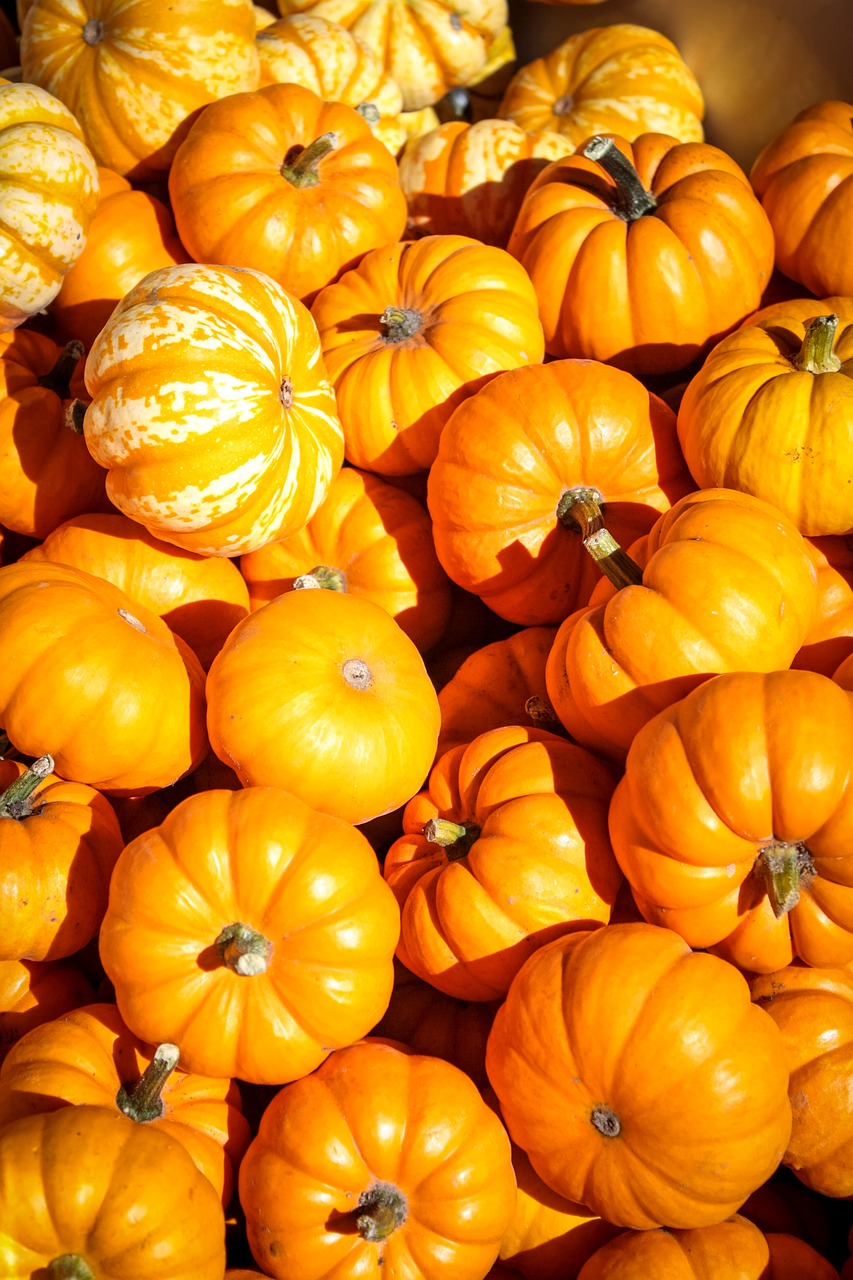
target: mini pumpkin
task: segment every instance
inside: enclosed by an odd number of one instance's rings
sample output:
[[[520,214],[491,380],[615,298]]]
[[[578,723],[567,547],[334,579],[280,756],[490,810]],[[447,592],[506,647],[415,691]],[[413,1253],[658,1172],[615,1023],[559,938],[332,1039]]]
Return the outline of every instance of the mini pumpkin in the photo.
[[[83,970],[73,960],[57,961],[22,961],[0,960],[0,1064],[13,1045],[31,1029],[94,1000],[95,994],[91,983]]]

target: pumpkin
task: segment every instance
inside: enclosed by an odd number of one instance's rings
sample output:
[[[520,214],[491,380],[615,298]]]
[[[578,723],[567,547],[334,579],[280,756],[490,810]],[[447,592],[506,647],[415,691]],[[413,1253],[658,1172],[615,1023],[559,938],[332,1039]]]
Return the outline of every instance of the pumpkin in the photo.
[[[602,1246],[579,1271],[578,1280],[631,1280],[640,1275],[682,1277],[686,1280],[722,1280],[723,1276],[738,1280],[768,1280],[769,1245],[759,1229],[738,1213],[719,1223],[686,1230],[659,1229],[648,1231],[627,1231]]]
[[[248,1125],[241,1112],[239,1090],[230,1079],[216,1079],[174,1070],[179,1060],[179,1047],[168,1043],[154,1048],[142,1043],[127,1029],[114,1005],[101,1003],[80,1008],[32,1030],[9,1051],[0,1074],[0,1126],[25,1115],[84,1104],[114,1107],[138,1123],[158,1127],[180,1141],[227,1206],[234,1183],[234,1172],[250,1140]]]
[[[398,955],[407,968],[446,993],[464,1000],[501,1000],[525,959],[555,936],[607,923],[621,881],[607,838],[607,811],[615,782],[608,768],[588,752],[543,730],[511,726],[490,731],[445,753],[432,768],[428,788],[409,801],[403,817],[403,835],[387,850],[383,874],[400,902],[402,923]]]
[[[312,589],[323,587],[363,596],[384,608],[423,653],[440,639],[451,612],[450,584],[435,554],[429,517],[423,506],[414,498],[371,473],[344,466],[333,481],[328,496],[307,525],[298,534],[241,557],[240,570],[246,582],[252,609],[258,608],[293,587]]]
[[[829,1200],[811,1191],[782,1169],[749,1197],[738,1211],[761,1229],[765,1236],[787,1233],[807,1243],[820,1254],[827,1255],[834,1252],[832,1204]]]
[[[211,100],[256,88],[260,69],[254,43],[255,27],[251,4],[219,0],[185,0],[171,7],[147,0],[36,0],[24,20],[20,50],[23,78],[50,91],[74,114],[98,163],[138,181],[164,176],[194,115]]]
[[[296,14],[268,25],[255,36],[261,66],[261,87],[275,83],[296,83],[311,90],[324,100],[341,102],[356,109],[369,124],[374,135],[395,157],[405,143],[406,131],[399,118],[402,108],[402,94],[398,85],[385,70],[378,56],[366,42],[339,24],[314,14]]]
[[[221,1280],[225,1266],[224,1214],[218,1195],[178,1141],[153,1126],[139,1125],[108,1107],[86,1105],[28,1116],[6,1125],[0,1133],[0,1235],[8,1277],[42,1275],[65,1280],[87,1280],[87,1276],[108,1276],[114,1280]]]
[[[36,962],[30,961],[0,960],[0,1065],[11,1047],[30,1030],[93,1000],[95,993],[87,975],[74,960]]]
[[[393,954],[399,934],[399,912],[366,839],[347,823],[309,808],[294,796],[273,788],[256,786],[240,791],[213,790],[187,797],[160,824],[126,845],[112,877],[109,906],[100,932],[100,954],[105,971],[114,985],[119,1012],[133,1033],[150,1044],[166,1041],[179,1045],[182,1065],[189,1072],[276,1085],[313,1071],[333,1049],[352,1042],[372,1029],[387,1006],[393,982]]]
[[[694,947],[710,948],[742,968],[763,973],[782,968],[796,956],[813,966],[841,965],[853,960],[853,865],[848,857],[853,810],[849,761],[853,743],[853,701],[833,680],[810,671],[744,671],[717,676],[656,716],[636,736],[611,805],[610,830],[614,851],[644,918],[675,931]]]
[[[74,341],[62,349],[47,336],[24,328],[0,337],[0,521],[7,529],[42,540],[61,522],[85,511],[102,510],[107,506],[103,471],[89,455],[82,434],[83,401],[72,397],[71,387],[83,391],[79,368],[83,345]]]
[[[206,670],[234,626],[249,613],[249,592],[236,564],[224,557],[204,557],[158,540],[130,518],[114,513],[80,515],[56,527],[40,545],[22,554],[21,561],[52,562],[71,565],[110,582],[165,621],[173,633],[181,637],[194,652]]]
[[[64,275],[84,249],[87,233],[97,205],[99,186],[97,167],[77,120],[57,99],[34,84],[14,84],[0,78],[0,192],[4,209],[0,245],[0,332],[8,332],[45,308],[58,294]]]
[[[791,665],[795,668],[815,671],[831,677],[842,661],[853,652],[853,537],[836,537],[806,538],[806,544],[816,567],[819,598],[818,611],[811,629]]]
[[[161,540],[200,554],[235,556],[291,534],[303,526],[323,500],[342,461],[343,440],[332,391],[325,376],[315,327],[304,307],[267,276],[251,270],[188,263],[152,272],[122,299],[91,350],[86,363],[86,384],[92,399],[84,420],[86,443],[94,459],[107,470],[106,493],[117,508]]]
[[[570,142],[552,130],[527,133],[511,120],[483,119],[473,124],[451,120],[407,144],[399,160],[400,182],[408,204],[408,228],[414,235],[450,234],[471,236],[489,245],[505,248],[523,197],[535,177],[551,162],[573,150]]]
[[[839,1280],[839,1273],[829,1260],[805,1241],[786,1233],[771,1233],[765,1236],[770,1252],[769,1269],[762,1274],[762,1280],[801,1280],[805,1275],[811,1280]]]
[[[187,261],[187,255],[177,236],[171,212],[158,198],[146,192],[133,190],[129,182],[111,170],[100,167],[100,198],[90,226],[85,248],[79,258],[65,274],[59,291],[50,308],[54,332],[64,341],[79,339],[88,350],[121,298],[150,271]]]
[[[236,772],[245,786],[275,786],[290,791],[311,806],[353,823],[366,822],[407,802],[418,789],[431,764],[437,740],[440,714],[436,695],[414,643],[380,606],[360,596],[324,590],[294,590],[276,598],[238,624],[213,662],[207,680],[209,738],[215,754]]]
[[[417,1055],[385,1043],[368,1041],[333,1053],[316,1072],[283,1088],[270,1103],[240,1169],[239,1190],[251,1251],[264,1272],[278,1280],[319,1280],[335,1270],[374,1280],[427,1280],[449,1273],[457,1280],[480,1280],[497,1257],[501,1238],[511,1219],[515,1200],[515,1182],[506,1132],[473,1083],[459,1069],[439,1059]]]
[[[382,0],[368,5],[364,0],[277,0],[282,14],[304,12],[334,20],[365,40],[379,56],[383,65],[400,87],[406,112],[432,106],[452,87],[472,82],[486,66],[491,44],[508,22],[506,0],[437,0],[428,9],[408,0]]]
[[[300,84],[271,84],[253,93],[237,94],[209,107],[196,121],[176,155],[169,174],[169,194],[180,237],[193,259],[256,269],[273,277],[284,289],[309,305],[318,291],[348,269],[367,251],[397,240],[405,227],[406,207],[394,159],[358,110],[338,102],[326,101]]]
[[[699,487],[727,486],[774,502],[804,534],[819,536],[845,534],[853,531],[853,497],[847,493],[852,460],[843,451],[843,442],[853,436],[853,317],[841,323],[835,314],[819,314],[807,321],[780,318],[739,329],[717,345],[686,388],[678,414],[678,434],[688,467]]]
[[[440,436],[453,411],[494,376],[504,371],[540,363],[544,353],[536,297],[527,275],[506,252],[466,237],[443,235],[389,246],[368,254],[338,282],[321,291],[312,308],[344,432],[346,457],[353,464],[385,475],[406,474],[428,469],[436,458]]]
[[[642,133],[663,133],[680,142],[702,142],[704,105],[700,87],[675,46],[663,33],[630,22],[590,28],[563,41],[546,55],[527,62],[510,80],[497,113],[529,132],[549,130],[563,134],[574,149],[595,133],[614,132],[631,142]]]
[[[481,598],[502,617],[525,626],[555,625],[588,600],[599,575],[584,548],[576,520],[561,513],[575,490],[592,486],[603,496],[614,538],[635,539],[650,529],[657,516],[692,487],[678,447],[673,412],[630,374],[595,363],[571,360],[521,368],[500,375],[459,407],[442,433],[438,455],[429,475],[428,498],[438,558],[453,581]]]
[[[769,217],[776,240],[776,265],[780,270],[818,296],[826,294],[853,295],[853,267],[841,247],[848,242],[853,224],[853,104],[841,101],[823,101],[805,108],[763,148],[750,169],[750,180]]]
[[[768,672],[788,667],[813,626],[818,604],[816,571],[802,536],[780,511],[763,500],[723,488],[698,491],[683,497],[622,560],[621,548],[597,561],[609,577],[585,609],[576,610],[560,627],[545,669],[549,701],[568,732],[584,745],[621,761],[642,725],[712,676],[725,671]],[[592,550],[603,526],[593,512],[589,527]]]
[[[163,621],[112,584],[68,565],[18,562],[0,568],[0,722],[9,741],[24,755],[38,756],[50,750],[60,776],[111,792],[134,794],[167,786],[196,766],[209,749],[204,728],[204,676],[197,658]]]
[[[538,1175],[557,1193],[585,1205],[614,1225],[643,1230],[661,1226],[683,1229],[714,1225],[729,1215],[776,1169],[790,1137],[791,1119],[781,1033],[768,1015],[750,1001],[748,984],[733,966],[711,955],[693,951],[672,930],[627,923],[565,935],[537,951],[521,969],[495,1019],[487,1047],[487,1071],[512,1140],[525,1149]]]

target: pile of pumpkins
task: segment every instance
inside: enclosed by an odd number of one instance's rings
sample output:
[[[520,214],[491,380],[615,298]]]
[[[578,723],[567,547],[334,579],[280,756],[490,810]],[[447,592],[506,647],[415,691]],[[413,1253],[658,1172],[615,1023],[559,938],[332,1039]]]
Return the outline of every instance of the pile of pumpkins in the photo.
[[[853,104],[817,102],[767,142],[748,174],[703,136],[701,87],[667,36],[639,25],[599,22],[519,68],[503,0],[409,0],[379,5],[279,0],[281,13],[240,0],[18,0],[19,30],[0,34],[0,348],[0,1276],[54,1280],[486,1280],[849,1280],[853,1185],[853,131]]]

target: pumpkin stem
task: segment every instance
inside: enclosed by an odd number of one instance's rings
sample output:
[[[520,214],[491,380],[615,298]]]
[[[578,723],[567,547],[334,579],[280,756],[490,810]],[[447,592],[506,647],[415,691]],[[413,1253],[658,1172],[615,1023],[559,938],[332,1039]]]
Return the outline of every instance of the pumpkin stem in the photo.
[[[842,362],[832,349],[838,325],[838,317],[835,313],[815,317],[809,321],[800,350],[792,362],[798,370],[815,374],[839,371]]]
[[[333,567],[321,565],[294,579],[293,584],[293,589],[323,589],[346,593],[347,587],[347,581],[345,573],[341,570]]]
[[[321,135],[307,146],[296,145],[289,150],[280,169],[281,175],[295,187],[300,188],[317,185],[321,179],[317,167],[322,159],[338,146],[338,135],[331,131]]]
[[[53,758],[49,755],[43,755],[34,762],[0,794],[0,816],[19,820],[30,816],[32,809],[31,797],[35,790],[54,768]]]
[[[642,583],[642,569],[619,545],[605,527],[601,506],[604,500],[600,492],[592,487],[576,486],[565,491],[561,497],[556,513],[559,521],[566,529],[579,529],[585,548],[609,580],[617,589]]]
[[[38,378],[38,385],[53,392],[62,399],[68,399],[70,392],[70,380],[77,364],[85,351],[84,344],[79,340],[75,339],[68,342],[59,355],[56,362],[50,371]]]
[[[103,20],[95,18],[90,18],[85,24],[82,31],[82,35],[85,42],[88,46],[93,46],[101,41],[104,37],[105,27]]]
[[[444,849],[449,860],[455,860],[466,855],[479,837],[482,828],[471,822],[456,823],[448,819],[435,818],[430,820],[424,825],[422,833],[429,843],[435,843]]]
[[[240,976],[256,976],[267,971],[272,953],[272,943],[258,931],[243,923],[236,922],[222,929],[215,942],[216,948],[224,965]]]
[[[778,920],[798,904],[801,886],[808,884],[816,875],[814,864],[805,844],[774,841],[761,849],[753,869],[764,881],[774,915]]]
[[[644,188],[632,163],[616,145],[613,139],[602,135],[595,135],[580,152],[583,156],[598,163],[608,174],[616,185],[617,195],[614,212],[626,222],[631,222],[655,210],[658,205],[653,195]]]
[[[559,722],[558,718],[553,708],[547,700],[537,695],[533,695],[526,700],[524,710],[528,717],[533,721],[534,725],[539,725]]]
[[[349,659],[341,666],[342,674],[346,682],[352,687],[359,690],[366,690],[372,685],[373,679],[370,667],[362,659]]]
[[[617,1137],[621,1132],[621,1123],[618,1117],[609,1106],[599,1105],[592,1109],[590,1118],[593,1125],[602,1136],[609,1137]]]
[[[80,1254],[65,1254],[53,1259],[46,1267],[47,1280],[94,1280],[94,1274]]]
[[[116,1096],[116,1106],[131,1119],[140,1123],[159,1119],[163,1114],[162,1089],[179,1061],[179,1048],[173,1044],[165,1043],[158,1046],[151,1061],[134,1085],[122,1084]]]
[[[372,126],[378,123],[380,119],[380,112],[374,103],[370,102],[362,102],[356,106],[355,110],[362,116],[368,124]]]
[[[376,1182],[371,1188],[360,1195],[357,1207],[354,1211],[359,1234],[367,1242],[384,1242],[394,1230],[405,1222],[407,1215],[407,1202],[397,1187],[390,1183]]]
[[[84,434],[84,421],[87,405],[84,401],[79,398],[74,398],[65,408],[64,424],[66,428],[81,436]]]
[[[416,309],[388,306],[380,317],[380,324],[384,327],[383,340],[387,343],[397,343],[402,342],[415,336],[423,326],[423,315]]]

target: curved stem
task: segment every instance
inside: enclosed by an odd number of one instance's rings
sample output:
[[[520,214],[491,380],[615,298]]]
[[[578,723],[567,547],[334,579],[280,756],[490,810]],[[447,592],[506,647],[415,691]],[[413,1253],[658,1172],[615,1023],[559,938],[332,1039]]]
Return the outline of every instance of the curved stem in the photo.
[[[398,343],[414,337],[421,329],[423,325],[423,317],[421,312],[411,308],[388,306],[380,317],[380,323],[384,328],[383,341],[390,343]]]
[[[346,575],[342,570],[329,566],[320,565],[293,580],[293,589],[323,589],[346,593],[347,587]]]
[[[564,492],[557,507],[557,518],[566,529],[580,530],[585,548],[611,583],[618,589],[642,583],[642,569],[619,545],[604,526],[604,518],[601,508],[603,498],[600,492],[592,487],[577,486]]]
[[[369,1190],[362,1193],[355,1210],[358,1232],[366,1242],[381,1242],[387,1239],[394,1230],[406,1221],[408,1207],[405,1198],[395,1185],[378,1181]]]
[[[616,145],[612,138],[597,135],[584,147],[581,153],[584,157],[596,162],[606,171],[616,185],[617,197],[614,212],[625,221],[633,221],[655,210],[658,205],[653,195],[644,188],[632,163]]]
[[[7,817],[15,819],[22,819],[30,816],[32,809],[31,798],[36,789],[52,771],[54,766],[53,758],[46,754],[36,760],[0,794],[0,817]]]
[[[801,349],[791,362],[798,370],[815,374],[838,371],[841,367],[841,359],[832,351],[838,324],[838,316],[834,314],[816,316],[808,322]]]
[[[240,976],[257,976],[268,969],[272,953],[272,943],[259,932],[242,922],[236,922],[222,929],[215,942],[216,948],[224,965]]]
[[[165,1043],[158,1046],[151,1061],[137,1082],[132,1085],[122,1084],[116,1096],[116,1104],[123,1113],[136,1122],[145,1122],[158,1119],[163,1115],[164,1108],[162,1090],[178,1063],[180,1050],[173,1044]]]
[[[763,879],[774,915],[778,920],[796,906],[799,900],[801,887],[808,884],[816,874],[814,864],[808,850],[804,844],[775,841],[761,848],[752,870]]]
[[[79,361],[85,351],[84,343],[75,339],[68,342],[61,352],[53,368],[47,373],[38,378],[38,385],[53,392],[62,399],[68,399],[70,392],[70,380]]]
[[[436,844],[445,849],[448,859],[454,860],[465,856],[481,834],[481,827],[471,822],[456,823],[449,819],[435,818],[430,820],[424,825],[422,833],[428,842]]]
[[[318,169],[319,162],[328,154],[337,147],[338,141],[337,134],[331,131],[321,135],[306,147],[292,147],[280,169],[281,176],[293,185],[299,188],[317,185],[320,180]]]
[[[46,1267],[48,1280],[94,1280],[94,1274],[80,1254],[65,1254],[53,1259]]]

